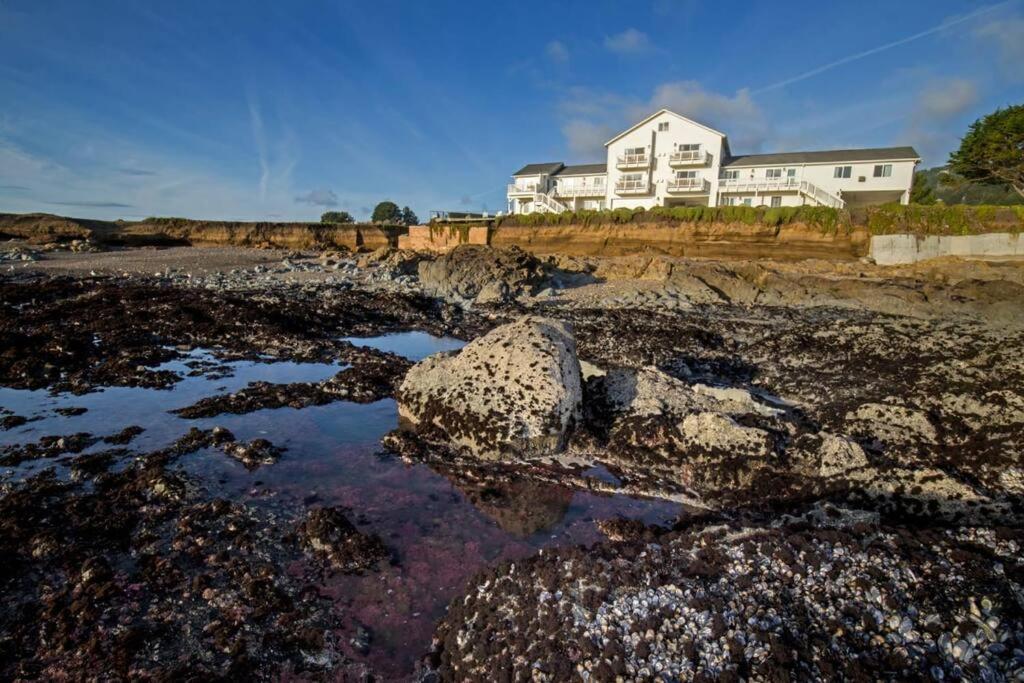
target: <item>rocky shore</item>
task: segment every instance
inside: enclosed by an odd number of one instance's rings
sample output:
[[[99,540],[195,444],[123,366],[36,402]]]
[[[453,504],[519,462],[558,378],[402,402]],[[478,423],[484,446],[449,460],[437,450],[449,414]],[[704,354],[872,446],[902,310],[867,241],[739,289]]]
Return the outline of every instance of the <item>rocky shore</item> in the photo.
[[[374,631],[350,625],[358,602],[334,576],[380,576],[410,566],[431,573],[348,503],[228,493],[210,467],[240,467],[248,490],[304,455],[286,444],[287,422],[329,406],[395,401],[398,420],[377,447],[444,476],[454,493],[503,530],[523,537],[543,534],[582,495],[673,501],[681,512],[667,525],[616,517],[591,520],[600,542],[558,545],[490,563],[456,591],[431,640],[410,644],[419,655],[405,674],[376,671],[377,677],[428,680],[797,680],[850,679],[1015,680],[1024,675],[1024,537],[1024,269],[1018,264],[947,261],[895,269],[861,262],[701,261],[658,256],[537,258],[514,248],[460,247],[441,256],[384,248],[369,253],[173,249],[33,249],[11,242],[0,288],[0,549],[8,559],[0,577],[7,600],[0,610],[0,674],[5,679],[202,677],[335,680],[374,675]],[[101,412],[73,403],[114,389],[171,391],[191,380],[222,381],[241,363],[264,367],[301,362],[325,369],[315,380],[249,381],[162,407],[160,422],[105,429]],[[418,360],[352,339],[415,330],[466,341],[464,348]],[[63,434],[37,431],[53,417],[17,406],[26,391],[51,395],[65,418],[95,427]],[[266,428],[245,435],[217,423],[245,417]],[[431,527],[410,508],[409,523]]]

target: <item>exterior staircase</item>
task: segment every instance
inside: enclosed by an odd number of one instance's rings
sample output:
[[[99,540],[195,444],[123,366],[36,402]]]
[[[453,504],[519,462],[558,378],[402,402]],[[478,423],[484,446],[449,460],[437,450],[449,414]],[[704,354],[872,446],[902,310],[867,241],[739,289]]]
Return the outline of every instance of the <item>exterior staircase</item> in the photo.
[[[544,193],[536,193],[533,195],[534,205],[538,212],[558,214],[569,210],[569,208],[549,195]]]
[[[832,208],[841,209],[846,205],[844,200],[826,191],[814,184],[807,181],[800,181],[799,192],[812,199],[820,205],[827,206]]]

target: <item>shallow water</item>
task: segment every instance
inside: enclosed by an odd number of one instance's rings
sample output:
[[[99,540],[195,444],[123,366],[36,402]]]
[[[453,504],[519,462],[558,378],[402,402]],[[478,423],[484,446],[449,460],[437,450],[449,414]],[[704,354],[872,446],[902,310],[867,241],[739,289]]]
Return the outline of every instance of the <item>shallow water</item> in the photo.
[[[318,381],[334,375],[341,366],[326,364],[224,362],[233,375],[225,378],[188,377],[168,390],[113,388],[79,397],[0,388],[0,405],[20,415],[43,418],[0,434],[0,444],[33,442],[45,435],[86,431],[102,437],[134,424],[147,429],[129,447],[142,452],[166,446],[191,428],[228,427],[240,441],[262,437],[288,449],[278,463],[250,471],[217,450],[204,450],[181,459],[177,465],[201,481],[211,495],[225,496],[252,505],[267,505],[297,510],[320,505],[347,505],[361,531],[379,534],[394,555],[393,563],[364,576],[336,576],[325,579],[321,591],[338,602],[346,616],[342,649],[353,658],[365,660],[388,678],[400,678],[411,672],[415,659],[429,649],[433,628],[447,605],[475,572],[502,560],[527,556],[546,546],[596,542],[600,538],[593,521],[620,515],[656,523],[671,521],[682,511],[677,503],[575,491],[555,485],[526,481],[512,485],[472,482],[458,475],[445,476],[424,464],[409,464],[379,453],[379,439],[397,425],[397,406],[391,399],[363,405],[341,402],[301,409],[282,408],[189,421],[167,412],[223,391],[234,391],[255,380],[277,382]],[[417,332],[351,341],[415,358],[461,346],[461,342]],[[347,644],[360,624],[373,632],[370,650],[364,657]],[[0,468],[0,475],[18,478],[56,463],[43,458],[15,468]],[[69,418],[54,413],[54,408],[84,406],[89,412]],[[186,374],[190,368],[181,360],[163,367]],[[203,352],[193,354],[192,361],[210,361],[213,356]]]
[[[466,342],[450,337],[437,337],[421,331],[409,331],[373,337],[346,337],[343,341],[348,341],[355,345],[368,347],[387,352],[391,352],[417,362],[430,355],[440,352],[460,349]]]

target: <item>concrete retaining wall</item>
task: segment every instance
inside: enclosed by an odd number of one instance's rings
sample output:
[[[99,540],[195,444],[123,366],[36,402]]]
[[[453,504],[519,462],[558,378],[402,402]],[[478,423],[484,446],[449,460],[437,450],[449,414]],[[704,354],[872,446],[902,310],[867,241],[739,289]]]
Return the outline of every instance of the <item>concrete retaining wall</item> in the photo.
[[[1024,258],[1024,241],[1019,234],[1005,233],[990,233],[988,234],[961,236],[919,236],[910,234],[880,235],[871,237],[870,255],[878,265],[896,265],[913,263],[930,259],[950,256],[979,259]]]

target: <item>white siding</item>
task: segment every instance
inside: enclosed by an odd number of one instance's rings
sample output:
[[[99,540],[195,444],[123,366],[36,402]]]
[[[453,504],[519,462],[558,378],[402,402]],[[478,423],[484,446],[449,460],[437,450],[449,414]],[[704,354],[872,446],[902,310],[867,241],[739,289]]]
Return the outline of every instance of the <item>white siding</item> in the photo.
[[[634,208],[640,206],[648,208],[665,204],[665,199],[692,198],[693,194],[677,195],[668,193],[666,189],[676,170],[669,164],[669,157],[681,144],[700,144],[703,151],[710,155],[709,161],[702,165],[684,166],[679,170],[697,170],[697,177],[709,180],[710,190],[707,196],[712,205],[717,189],[718,170],[721,161],[724,136],[669,112],[662,112],[634,130],[611,142],[607,148],[609,207],[613,208],[624,207]],[[633,173],[642,170],[651,182],[651,192],[646,195],[625,195],[616,193],[615,186],[624,173]],[[652,161],[648,169],[618,169],[617,164],[619,157],[624,155],[626,150],[643,147]],[[658,124],[668,122],[668,131],[658,131]]]
[[[713,207],[735,197],[738,205],[748,198],[752,206],[771,205],[771,197],[781,197],[781,206],[795,206],[818,203],[813,192],[801,191],[801,183],[806,182],[852,206],[893,201],[908,202],[917,160],[838,162],[790,164],[753,164],[721,168],[725,135],[669,111],[663,110],[608,143],[606,151],[607,175],[515,178],[515,183],[538,182],[540,192],[551,194],[567,208],[575,209],[599,205],[600,197],[556,190],[556,184],[568,190],[578,187],[579,182],[594,183],[598,178],[605,177],[604,208],[648,208],[675,203],[705,203]],[[708,190],[670,191],[669,187],[678,170],[695,172],[695,177],[708,182]],[[670,156],[682,146],[697,144],[707,157],[703,162],[674,166]],[[619,193],[615,186],[626,173],[639,174],[650,183],[646,193]],[[627,151],[640,148],[650,161],[642,168],[618,168],[618,161]],[[512,197],[510,191],[509,208],[513,211],[531,211],[533,203],[529,197]],[[740,181],[755,181],[759,187],[740,186],[719,180],[722,171],[737,172]],[[874,177],[875,165],[892,165],[891,175]],[[850,178],[835,178],[835,166],[851,166]],[[768,169],[779,169],[779,179],[766,177]],[[818,199],[827,203],[839,204],[818,192]]]

